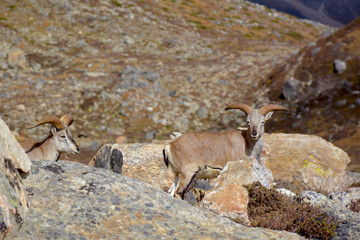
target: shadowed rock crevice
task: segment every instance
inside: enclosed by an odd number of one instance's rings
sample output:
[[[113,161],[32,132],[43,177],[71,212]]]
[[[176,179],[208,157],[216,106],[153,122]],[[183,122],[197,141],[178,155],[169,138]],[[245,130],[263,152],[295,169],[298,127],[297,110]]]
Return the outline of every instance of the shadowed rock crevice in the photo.
[[[120,150],[112,147],[111,145],[104,145],[99,151],[89,164],[90,165],[98,168],[102,168],[110,170],[117,173],[122,174],[123,156]]]

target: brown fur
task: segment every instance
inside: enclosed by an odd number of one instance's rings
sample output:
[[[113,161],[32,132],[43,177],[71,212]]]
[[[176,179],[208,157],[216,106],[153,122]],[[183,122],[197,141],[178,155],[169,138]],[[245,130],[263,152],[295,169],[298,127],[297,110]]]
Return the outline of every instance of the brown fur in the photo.
[[[181,159],[181,161],[177,161],[173,163],[176,167],[172,169],[180,170],[180,183],[179,190],[183,190],[187,183],[189,183],[195,172],[203,168],[207,165],[213,168],[223,168],[228,161],[240,160],[247,158],[245,147],[245,138],[246,132],[235,130],[227,130],[219,133],[203,132],[196,132],[182,135],[170,144],[170,149],[173,159]],[[210,152],[212,156],[208,156]]]

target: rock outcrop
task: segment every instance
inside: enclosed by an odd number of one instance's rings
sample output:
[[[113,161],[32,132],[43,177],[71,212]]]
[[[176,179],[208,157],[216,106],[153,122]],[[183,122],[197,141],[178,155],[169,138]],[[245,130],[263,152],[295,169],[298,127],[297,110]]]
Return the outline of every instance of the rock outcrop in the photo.
[[[300,181],[308,185],[310,189],[322,189],[328,192],[339,191],[346,187],[356,180],[357,174],[348,174],[345,170],[350,159],[344,151],[323,139],[314,135],[294,134],[265,134],[265,146],[261,160],[262,165],[256,161],[231,162],[225,167],[223,172],[219,176],[217,181],[244,184],[249,184],[255,181],[261,182],[263,186],[268,188],[272,186],[273,178],[283,180]],[[173,174],[169,167],[167,170],[163,161],[163,149],[166,142],[149,144],[122,144],[106,145],[102,148],[108,148],[117,149],[123,154],[123,175],[147,182],[156,187],[163,189],[168,189],[173,180]],[[111,161],[108,156],[107,161]]]
[[[265,187],[272,188],[274,179],[296,181],[300,182],[315,190],[320,189],[330,192],[343,189],[349,185],[349,177],[345,169],[350,160],[345,152],[319,137],[299,134],[265,134],[265,141],[266,145],[261,159],[261,163],[253,159],[234,161],[228,162],[218,177],[209,181],[200,181],[194,186],[199,190],[192,190],[184,197],[188,202],[201,207],[230,218],[248,226],[247,211],[247,194],[241,194],[242,186],[256,182],[260,182]],[[110,153],[116,149],[122,154],[116,154],[121,157],[119,165],[123,165],[123,175],[134,178],[148,183],[160,189],[167,190],[170,186],[174,178],[172,171],[164,165],[162,152],[166,142],[151,144],[116,144],[103,146],[93,161],[93,165],[110,165],[114,158],[111,154],[99,154],[103,152]],[[233,197],[228,197],[231,190]],[[234,204],[235,198],[238,203]]]
[[[232,161],[226,164],[223,170],[218,177],[210,181],[210,190],[205,190],[206,194],[204,198],[201,200],[200,207],[210,210],[220,215],[225,216],[245,225],[249,225],[250,224],[247,213],[248,195],[247,190],[242,186],[245,185],[260,182],[265,188],[272,188],[273,182],[273,177],[271,171],[266,167],[261,164],[255,159],[250,159],[246,160]]]
[[[167,168],[164,163],[163,156],[163,150],[166,143],[165,141],[160,143],[146,143],[124,144],[107,144],[103,146],[89,164],[93,166],[113,166],[108,168],[110,170],[119,169],[122,164],[122,174],[128,177],[134,178],[148,183],[160,189],[168,189],[174,179],[174,175],[171,170],[171,168]],[[113,165],[111,163],[115,157],[113,154],[116,149],[122,154],[118,154],[117,164]],[[102,154],[105,153],[111,153],[112,154]]]
[[[15,236],[17,230],[24,222],[29,209],[29,202],[26,194],[22,186],[22,178],[19,173],[20,171],[24,177],[30,171],[31,163],[24,151],[11,133],[8,127],[0,117],[0,237],[4,238],[6,235],[10,240]]]
[[[323,139],[314,135],[294,134],[265,134],[265,150],[262,159],[267,167],[270,168],[275,179],[295,181],[300,181],[305,184],[311,189],[321,189],[329,192],[341,190],[349,185],[349,177],[345,170],[350,160],[346,152]]]
[[[336,240],[349,239],[360,239],[360,214],[355,212],[351,211],[342,204],[337,201],[332,200],[321,194],[313,191],[305,191],[300,194],[299,199],[306,202],[319,206],[322,211],[329,214],[339,221],[339,224],[336,231],[336,235],[332,239]]]
[[[29,172],[31,168],[31,162],[20,145],[15,138],[4,121],[0,118],[0,158],[3,159],[11,159],[13,164],[16,169],[18,169],[20,173],[24,173],[25,174]]]
[[[206,238],[213,239],[303,239],[295,234],[282,231],[276,231],[257,228],[248,228],[213,213],[196,208],[185,202],[171,197],[161,190],[141,181],[111,172],[107,170],[67,161],[51,162],[44,161],[43,163],[34,162],[31,173],[23,182],[31,202],[31,211],[26,221],[22,226],[14,239],[100,239],[202,239]]]

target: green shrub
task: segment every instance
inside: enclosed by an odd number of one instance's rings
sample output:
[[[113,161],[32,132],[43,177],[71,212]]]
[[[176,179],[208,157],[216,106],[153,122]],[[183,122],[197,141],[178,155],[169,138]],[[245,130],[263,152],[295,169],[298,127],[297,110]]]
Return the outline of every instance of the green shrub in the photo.
[[[291,198],[285,196],[272,189],[267,189],[258,183],[244,186],[249,191],[249,198],[248,211],[249,219],[253,226],[277,230],[283,230],[296,233],[307,238],[325,239],[329,239],[336,234],[335,233],[338,223],[334,218],[320,211],[320,209],[307,203],[301,203]]]

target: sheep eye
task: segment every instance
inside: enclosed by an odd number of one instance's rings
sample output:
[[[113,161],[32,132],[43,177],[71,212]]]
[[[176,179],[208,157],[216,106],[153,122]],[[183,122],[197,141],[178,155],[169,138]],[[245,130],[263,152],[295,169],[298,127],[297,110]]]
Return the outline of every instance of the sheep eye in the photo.
[[[64,136],[59,136],[64,139],[66,138],[65,134]]]

